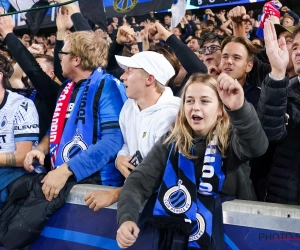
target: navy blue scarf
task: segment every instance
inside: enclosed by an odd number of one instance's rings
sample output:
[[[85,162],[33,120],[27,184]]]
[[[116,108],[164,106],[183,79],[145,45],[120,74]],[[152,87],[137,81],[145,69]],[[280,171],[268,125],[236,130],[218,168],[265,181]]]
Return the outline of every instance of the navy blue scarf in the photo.
[[[64,128],[59,144],[54,143],[50,143],[50,154],[52,159],[56,159],[52,167],[55,168],[68,161],[77,154],[83,150],[87,150],[92,143],[93,137],[94,123],[93,108],[94,102],[94,98],[104,74],[104,70],[98,67],[90,76],[87,80],[82,83],[76,97],[73,109],[70,116],[67,121]],[[62,114],[58,119],[65,119],[65,114]]]
[[[148,221],[151,226],[163,229],[168,229],[173,231],[182,233],[189,236],[188,249],[209,249],[211,244],[212,228],[214,202],[219,193],[222,188],[225,177],[222,171],[222,157],[213,140],[206,148],[201,178],[196,182],[196,171],[193,160],[188,159],[179,152],[173,153],[174,147],[174,143],[172,144],[162,182],[158,194],[153,213],[153,217]]]

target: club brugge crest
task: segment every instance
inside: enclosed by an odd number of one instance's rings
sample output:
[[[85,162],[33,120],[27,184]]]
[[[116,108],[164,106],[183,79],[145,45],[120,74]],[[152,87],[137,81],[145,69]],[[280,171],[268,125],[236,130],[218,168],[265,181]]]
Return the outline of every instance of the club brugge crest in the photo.
[[[202,236],[205,231],[205,221],[201,214],[197,213],[196,216],[196,223],[192,229],[192,233],[189,238],[189,241],[196,241]]]
[[[7,120],[6,116],[4,116],[0,124],[0,128],[1,130],[5,128],[7,124]]]
[[[138,0],[114,0],[114,4],[113,7],[115,11],[121,13],[125,13],[130,11],[135,7],[138,2]]]
[[[188,191],[184,185],[182,185],[182,180],[178,180],[178,185],[171,188],[166,192],[164,196],[163,201],[166,207],[172,212],[178,214],[184,213],[189,210],[189,209],[191,205],[191,197]]]
[[[64,162],[67,162],[73,157],[81,151],[83,150],[87,150],[88,148],[88,147],[84,141],[82,140],[82,136],[78,133],[76,133],[73,138],[73,140],[69,141],[64,147],[62,151],[62,158]]]

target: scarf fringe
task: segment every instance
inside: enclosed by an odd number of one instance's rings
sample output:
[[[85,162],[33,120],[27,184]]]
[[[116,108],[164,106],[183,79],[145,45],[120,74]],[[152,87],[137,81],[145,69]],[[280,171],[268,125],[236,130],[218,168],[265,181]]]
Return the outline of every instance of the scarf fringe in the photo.
[[[184,218],[180,218],[167,216],[153,216],[146,221],[146,225],[147,225],[154,228],[161,229],[168,229],[174,232],[180,232],[184,234],[185,235],[190,235],[192,227],[192,223],[186,222],[185,223]]]

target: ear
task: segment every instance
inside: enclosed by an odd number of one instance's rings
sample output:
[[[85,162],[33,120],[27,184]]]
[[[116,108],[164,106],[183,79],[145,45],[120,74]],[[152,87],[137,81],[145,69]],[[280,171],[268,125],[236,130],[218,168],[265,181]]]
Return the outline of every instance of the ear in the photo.
[[[156,85],[155,84],[155,77],[154,76],[150,74],[150,76],[149,74],[146,80],[146,85],[149,86],[152,84]]]
[[[55,79],[54,69],[53,71],[52,69],[49,73],[50,78],[53,80]]]
[[[247,64],[246,73],[248,73],[252,70],[253,66],[253,61],[249,61]]]
[[[81,58],[78,56],[74,56],[73,59],[74,66],[77,67],[79,66],[81,62]]]

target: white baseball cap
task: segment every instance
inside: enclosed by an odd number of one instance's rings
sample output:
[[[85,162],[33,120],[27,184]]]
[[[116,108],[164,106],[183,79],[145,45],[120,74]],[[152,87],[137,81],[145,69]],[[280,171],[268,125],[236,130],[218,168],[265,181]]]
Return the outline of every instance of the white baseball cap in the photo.
[[[115,57],[119,65],[122,69],[127,69],[128,67],[135,68],[143,69],[149,74],[153,75],[157,81],[163,85],[164,85],[175,75],[175,71],[172,65],[171,64],[163,55],[156,52],[150,51],[144,51],[136,54],[130,57],[120,56],[116,55]]]

